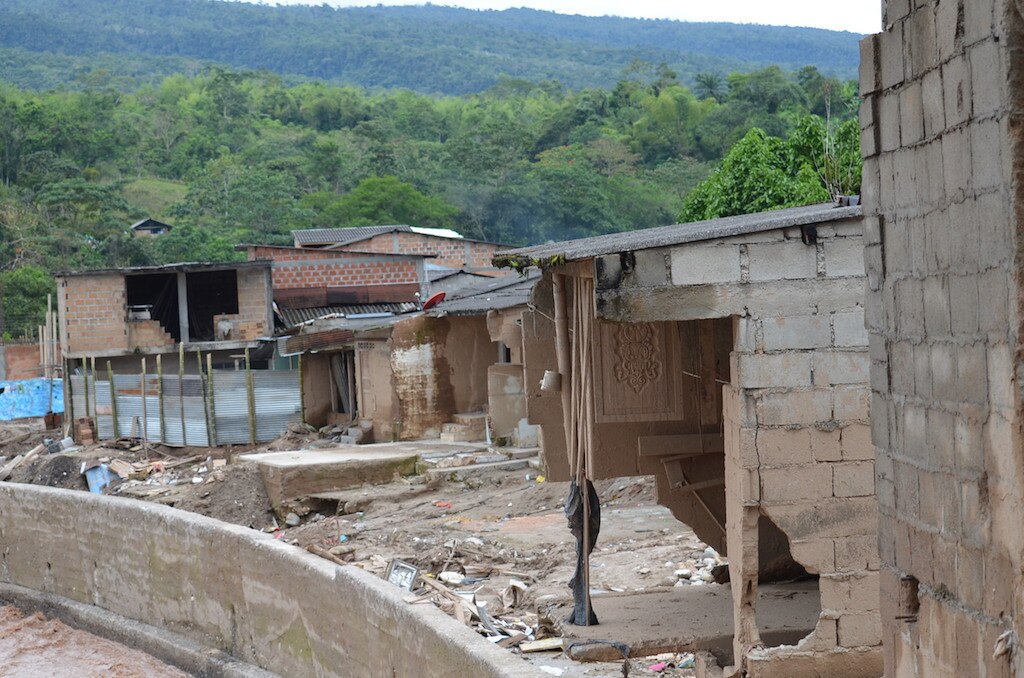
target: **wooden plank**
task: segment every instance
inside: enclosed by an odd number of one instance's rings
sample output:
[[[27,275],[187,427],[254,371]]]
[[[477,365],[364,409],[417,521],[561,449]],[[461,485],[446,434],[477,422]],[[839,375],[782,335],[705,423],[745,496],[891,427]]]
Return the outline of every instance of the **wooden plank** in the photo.
[[[25,454],[17,456],[0,470],[0,480],[6,480],[16,468],[32,460],[42,452],[47,446],[40,444]]]
[[[683,492],[694,492],[719,486],[724,485],[725,481],[724,477],[711,479],[697,482],[689,483],[671,484],[671,489]]]
[[[724,454],[724,436],[719,433],[702,434],[688,434],[653,436],[638,436],[639,456],[698,456],[706,454]]]

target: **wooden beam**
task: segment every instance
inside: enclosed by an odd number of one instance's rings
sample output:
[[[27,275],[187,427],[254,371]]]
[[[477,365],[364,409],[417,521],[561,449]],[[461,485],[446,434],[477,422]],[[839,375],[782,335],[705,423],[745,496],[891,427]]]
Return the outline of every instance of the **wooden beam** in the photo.
[[[724,477],[723,477],[701,481],[688,483],[683,483],[676,485],[672,485],[671,489],[680,491],[681,492],[694,492],[722,485],[726,482]]]
[[[666,456],[689,457],[710,454],[724,454],[724,436],[719,433],[689,434],[654,436],[638,436],[639,455],[643,457],[656,456]]]

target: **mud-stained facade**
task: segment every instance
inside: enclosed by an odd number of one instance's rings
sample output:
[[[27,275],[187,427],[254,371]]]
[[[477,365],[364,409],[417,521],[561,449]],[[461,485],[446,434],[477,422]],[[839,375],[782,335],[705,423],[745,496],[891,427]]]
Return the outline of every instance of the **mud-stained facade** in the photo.
[[[1021,225],[1024,221],[1022,130],[1024,3],[1011,0],[931,0],[915,2],[884,2],[885,31],[863,40],[861,70],[866,258],[869,281],[867,317],[871,333],[872,425],[877,454],[882,629],[887,676],[1024,676],[1024,660],[1020,651],[1024,556],[1024,466],[1021,442]]]
[[[592,298],[582,300],[595,320],[589,364],[594,380],[591,408],[594,424],[591,479],[651,473],[658,479],[658,500],[728,559],[734,606],[734,652],[716,658],[730,676],[868,676],[881,674],[873,457],[868,421],[868,355],[863,306],[864,283],[862,227],[859,208],[823,205],[631,233],[627,240],[609,236],[514,251],[508,257],[522,264],[554,262],[534,292],[534,308],[522,317],[530,422],[541,425],[544,453],[550,478],[569,478],[559,392],[539,386],[544,371],[558,371],[555,346],[556,280],[593,279]],[[759,637],[757,618],[757,584],[795,577],[816,578],[821,598],[820,612],[797,637]]]

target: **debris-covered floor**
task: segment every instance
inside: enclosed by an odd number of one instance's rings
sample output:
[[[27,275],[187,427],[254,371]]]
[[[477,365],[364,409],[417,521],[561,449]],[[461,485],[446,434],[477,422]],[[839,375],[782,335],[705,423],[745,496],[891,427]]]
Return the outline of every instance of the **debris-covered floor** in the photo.
[[[480,464],[476,473],[437,472],[437,468],[472,469],[475,459],[492,460],[496,451],[482,446],[477,452],[437,457],[418,465],[419,474],[395,478],[392,482],[328,493],[329,497],[292,503],[287,515],[276,518],[255,463],[235,461],[244,452],[324,446],[315,435],[288,434],[283,440],[257,448],[180,449],[154,448],[129,440],[41,454],[16,468],[10,480],[82,490],[88,489],[81,469],[100,462],[112,472],[106,493],[154,501],[273,533],[275,537],[347,566],[359,567],[383,577],[394,559],[413,565],[427,583],[408,593],[409,604],[436,604],[481,633],[555,676],[623,676],[623,661],[576,662],[561,651],[573,641],[554,641],[568,631],[559,623],[571,598],[567,584],[574,568],[575,546],[562,509],[569,484],[547,482],[534,462],[510,467]],[[591,587],[599,613],[604,596],[681,591],[684,587],[711,586],[711,568],[724,562],[654,500],[652,479],[641,477],[596,483],[602,502],[602,533],[591,559]],[[665,652],[629,659],[629,675],[692,676],[692,654]],[[4,445],[12,436],[0,431],[0,469],[18,454],[33,450],[45,439],[58,441],[58,431],[38,431],[24,440]],[[636,599],[664,606],[664,595]]]

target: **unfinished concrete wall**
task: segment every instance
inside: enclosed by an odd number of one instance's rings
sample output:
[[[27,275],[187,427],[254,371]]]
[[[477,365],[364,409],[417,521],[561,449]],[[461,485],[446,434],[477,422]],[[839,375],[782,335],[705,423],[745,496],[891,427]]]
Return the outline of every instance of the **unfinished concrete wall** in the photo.
[[[1018,647],[1004,652],[1006,633],[1013,647],[1022,632],[1024,469],[1020,434],[1020,232],[1023,204],[1021,147],[1023,3],[1006,0],[931,0],[914,2],[884,2],[885,31],[862,41],[862,140],[869,285],[868,322],[871,331],[873,439],[877,449],[883,635],[887,676],[1003,676],[1024,674],[1024,660]]]
[[[37,486],[0,483],[0,581],[97,606],[122,616],[167,629],[283,676],[376,676],[461,678],[465,676],[523,678],[545,675],[503,649],[494,646],[431,605],[407,605],[400,589],[355,567],[338,567],[265,534],[151,503]]]
[[[333,387],[330,370],[330,354],[325,353],[309,354],[303,356],[302,382],[304,411],[303,416],[305,422],[313,426],[320,427],[327,424],[328,415],[332,410],[331,391]]]

